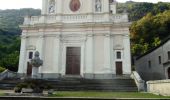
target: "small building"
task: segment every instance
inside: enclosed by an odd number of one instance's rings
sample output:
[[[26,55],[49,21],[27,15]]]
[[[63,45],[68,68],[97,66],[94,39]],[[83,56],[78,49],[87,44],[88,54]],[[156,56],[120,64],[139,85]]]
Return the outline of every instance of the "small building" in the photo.
[[[128,17],[127,13],[117,14],[116,11],[116,2],[113,0],[42,0],[42,14],[39,16],[32,16],[26,17],[22,26],[21,45],[19,67],[18,73],[22,75],[24,74],[31,75],[32,66],[28,63],[32,58],[36,50],[40,52],[40,58],[44,61],[43,65],[39,69],[39,74],[41,78],[58,78],[64,76],[80,76],[84,78],[93,79],[112,79],[118,76],[126,76],[130,77],[131,72],[130,49],[129,27],[131,23],[128,21]]]
[[[140,75],[142,79],[146,81],[151,80],[155,80],[170,79],[170,36],[164,40],[160,45],[150,50],[144,54],[138,57],[135,62],[136,69],[137,71]]]

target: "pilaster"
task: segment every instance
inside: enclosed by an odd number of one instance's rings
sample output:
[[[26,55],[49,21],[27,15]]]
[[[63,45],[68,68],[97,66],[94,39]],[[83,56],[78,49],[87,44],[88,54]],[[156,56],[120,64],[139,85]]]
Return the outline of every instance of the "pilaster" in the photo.
[[[47,13],[47,6],[48,0],[42,0],[42,15],[48,14]]]
[[[131,74],[131,61],[130,48],[130,39],[129,35],[124,35],[123,38],[124,51],[123,55],[124,53],[123,67],[123,74]]]
[[[26,58],[26,36],[21,36],[21,42],[20,53],[19,62],[19,66],[18,73],[26,73],[26,67],[25,69],[26,65],[25,66]]]
[[[111,71],[111,60],[110,62],[111,58],[111,53],[110,55],[111,52],[111,48],[110,46],[111,42],[110,44],[111,39],[110,38],[110,34],[105,34],[104,37],[105,35],[104,42],[104,70],[106,73],[110,73]]]
[[[93,69],[94,66],[93,61],[94,63],[93,56],[94,58],[93,47],[93,43],[94,45],[93,40],[93,36],[94,35],[90,34],[88,35],[87,36],[86,46],[86,50],[85,54],[86,52],[85,57],[86,58],[85,61],[86,61],[85,64],[85,72],[88,73],[93,73],[94,67]]]
[[[60,36],[58,35],[56,37],[55,35],[54,44],[53,59],[53,71],[51,72],[55,73],[59,73],[60,63],[59,65],[60,59]]]
[[[44,62],[44,36],[42,35],[38,37],[37,45],[36,48],[37,46],[37,51],[39,51],[40,55],[40,60],[41,58]],[[43,66],[39,67],[39,73],[40,73],[44,72],[42,70],[44,66],[42,65]]]

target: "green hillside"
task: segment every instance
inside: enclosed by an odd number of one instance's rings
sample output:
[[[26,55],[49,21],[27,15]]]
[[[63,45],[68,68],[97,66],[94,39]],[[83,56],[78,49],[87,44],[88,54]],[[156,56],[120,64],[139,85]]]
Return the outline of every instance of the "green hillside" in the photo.
[[[41,11],[38,9],[22,9],[18,10],[12,9],[14,10],[0,10],[0,67],[1,67],[8,68],[10,70],[17,71],[19,58],[20,43],[20,39],[21,29],[18,27],[23,23],[24,19],[24,16],[33,16],[40,15]],[[1,68],[0,68],[0,72],[1,72]]]

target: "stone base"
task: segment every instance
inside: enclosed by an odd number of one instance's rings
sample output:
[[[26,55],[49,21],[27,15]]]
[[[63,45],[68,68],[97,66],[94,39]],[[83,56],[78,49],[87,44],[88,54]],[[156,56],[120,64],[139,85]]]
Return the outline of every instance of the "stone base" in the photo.
[[[43,73],[39,74],[40,78],[43,79],[56,79],[61,77],[61,74],[57,73]]]
[[[130,74],[126,74],[118,76],[119,75],[111,74],[97,74],[85,73],[83,77],[82,75],[80,78],[91,79],[121,79],[130,78]],[[40,74],[39,72],[38,78],[41,79],[56,79],[64,77],[60,74],[58,73],[42,73]],[[25,74],[17,74],[21,77],[23,77],[26,75]],[[72,79],[74,76],[74,75],[71,75]],[[77,75],[75,75],[75,79],[76,77],[77,79]],[[69,77],[69,75],[67,75],[65,76]],[[24,76],[23,76],[21,75],[25,75]]]
[[[96,74],[86,73],[85,75],[84,73],[84,78],[87,79],[113,79],[124,78],[122,79],[126,78],[130,78],[130,74],[125,74],[120,76],[113,74]]]

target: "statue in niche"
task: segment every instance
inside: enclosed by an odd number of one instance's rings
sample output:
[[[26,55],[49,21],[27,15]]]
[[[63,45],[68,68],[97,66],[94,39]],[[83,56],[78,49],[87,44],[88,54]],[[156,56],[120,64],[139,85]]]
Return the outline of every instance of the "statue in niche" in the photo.
[[[56,1],[52,0],[49,2],[49,13],[54,13],[55,11],[55,2]]]
[[[95,5],[95,11],[97,12],[101,12],[102,8],[102,5],[101,0],[96,0]]]

